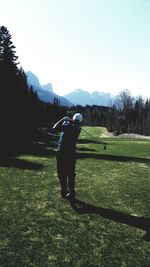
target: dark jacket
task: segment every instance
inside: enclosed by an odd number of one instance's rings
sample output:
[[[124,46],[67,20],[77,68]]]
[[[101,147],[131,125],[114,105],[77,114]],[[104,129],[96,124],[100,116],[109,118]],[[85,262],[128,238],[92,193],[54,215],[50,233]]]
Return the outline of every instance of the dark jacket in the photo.
[[[75,123],[74,123],[70,121],[64,121],[61,127],[61,132],[59,141],[58,146],[58,151],[61,151],[65,153],[75,153],[76,149],[76,143],[79,135],[81,131],[81,127]]]

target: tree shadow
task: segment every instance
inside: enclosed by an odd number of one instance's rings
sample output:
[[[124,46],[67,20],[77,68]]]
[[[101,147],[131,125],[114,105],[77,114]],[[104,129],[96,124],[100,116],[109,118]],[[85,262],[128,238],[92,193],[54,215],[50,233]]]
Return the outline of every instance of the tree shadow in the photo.
[[[2,157],[4,158],[0,158],[0,167],[11,167],[23,169],[34,170],[41,170],[43,167],[43,165],[38,163],[31,162],[23,159],[19,159],[11,157],[4,157],[6,158]]]
[[[144,230],[146,233],[143,237],[144,240],[146,241],[150,241],[150,219],[142,217],[134,216],[126,214],[116,211],[100,207],[97,207],[93,205],[87,203],[78,199],[74,199],[76,200],[70,200],[70,204],[74,211],[75,210],[78,214],[82,214],[91,213],[97,214],[107,219],[113,220],[113,221],[121,223],[134,227]]]
[[[135,162],[148,163],[148,164],[150,163],[150,159],[146,158],[134,157],[128,156],[114,155],[104,154],[100,154],[84,153],[77,153],[77,158],[82,159],[87,158],[91,158],[103,160],[117,161],[126,162]]]
[[[16,146],[12,148],[12,147],[7,150],[3,151],[0,151],[0,166],[3,167],[13,167],[22,169],[35,170],[39,170],[43,168],[43,164],[32,162],[25,159],[16,158],[19,156],[24,155],[30,155],[38,157],[49,157],[49,158],[55,155],[56,153],[54,150],[46,147],[42,144],[36,143],[23,143],[25,144],[16,145]]]
[[[42,142],[37,141],[33,141],[31,142],[25,142],[20,144],[16,144],[12,146],[8,146],[6,149],[0,150],[0,155],[2,155],[10,157],[15,157],[17,156],[26,154],[27,155],[33,155],[41,157],[46,157],[55,154],[54,148],[53,150],[54,145],[52,142],[51,145],[41,141]]]
[[[39,157],[49,157],[53,155],[55,155],[55,153],[56,153],[52,147],[53,147],[51,143],[51,145],[43,142],[44,143],[40,142],[33,142],[35,143],[31,143],[27,145],[26,145],[19,150],[17,151],[16,152],[17,155],[24,154],[31,155]]]
[[[96,144],[99,142],[95,140],[85,139],[78,139],[77,143],[78,142],[80,144],[87,144],[91,143]]]
[[[85,148],[77,148],[77,151],[97,151],[95,149]]]
[[[25,159],[21,159],[16,157],[23,155],[30,155],[38,157],[44,157],[48,158],[53,157],[56,153],[56,151],[54,151],[54,147],[56,147],[56,138],[49,137],[47,134],[41,132],[37,132],[35,136],[30,140],[22,142],[18,141],[10,142],[5,140],[5,142],[0,141],[0,166],[3,167],[13,167],[23,169],[29,169],[38,170],[42,169],[42,164],[29,161]]]
[[[0,151],[0,167],[13,167],[22,169],[26,169],[31,170],[31,169],[35,170],[39,170],[42,169],[43,165],[39,163],[32,162],[24,159],[17,158],[18,156],[25,155],[31,155],[37,157],[44,157],[48,158],[52,157],[56,155],[56,151],[52,148],[47,147],[47,143],[43,142],[29,142],[31,143],[27,143],[16,145],[12,148],[13,147],[8,147],[8,149],[4,151]]]

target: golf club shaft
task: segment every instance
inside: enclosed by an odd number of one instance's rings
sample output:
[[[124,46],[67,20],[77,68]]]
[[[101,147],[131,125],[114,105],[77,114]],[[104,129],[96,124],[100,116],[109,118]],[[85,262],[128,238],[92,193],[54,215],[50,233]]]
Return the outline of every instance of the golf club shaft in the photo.
[[[106,145],[108,144],[105,142],[103,142],[99,140],[90,134],[85,130],[82,128],[80,129],[83,131],[95,141],[99,144]]]

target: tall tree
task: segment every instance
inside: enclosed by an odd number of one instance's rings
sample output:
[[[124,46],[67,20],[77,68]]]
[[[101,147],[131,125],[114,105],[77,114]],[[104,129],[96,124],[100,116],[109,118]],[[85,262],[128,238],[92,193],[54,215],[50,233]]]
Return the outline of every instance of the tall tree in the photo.
[[[64,114],[65,110],[61,107],[59,102],[57,101],[52,105],[45,104],[39,100],[37,94],[33,90],[33,88],[29,86],[27,82],[27,78],[22,68],[18,68],[18,57],[16,56],[15,47],[13,44],[11,35],[10,34],[6,27],[2,26],[0,28],[0,122],[1,126],[0,135],[0,150],[6,152],[8,148],[9,152],[12,146],[13,149],[17,145],[23,142],[30,141],[32,138],[36,130],[36,128],[42,125],[60,117]]]
[[[31,131],[35,127],[36,117],[36,111],[38,99],[36,95],[29,89],[24,71],[20,68],[18,68],[18,57],[16,56],[15,47],[13,44],[11,34],[10,36],[9,32],[6,27],[2,26],[0,28],[0,120],[1,126],[0,137],[0,141],[6,148],[6,144],[9,148],[10,145],[24,139],[28,136]]]
[[[10,135],[10,131],[13,127],[14,113],[15,109],[15,105],[14,100],[16,96],[16,92],[15,92],[17,89],[16,82],[18,71],[18,66],[17,68],[18,63],[17,61],[18,57],[16,56],[15,47],[12,42],[11,40],[12,38],[8,31],[6,27],[2,26],[0,28],[0,107],[2,128],[3,138],[7,139],[7,143],[11,139]]]
[[[18,72],[18,66],[17,68],[18,62],[17,63],[18,56],[16,56],[15,45],[14,47],[12,40],[11,42],[12,37],[9,33],[9,32],[6,27],[2,26],[0,28],[0,54],[1,70],[4,76],[1,77],[5,78],[3,77],[8,78],[8,74],[9,74],[9,79],[14,77]],[[7,76],[4,75],[6,75],[7,73]]]

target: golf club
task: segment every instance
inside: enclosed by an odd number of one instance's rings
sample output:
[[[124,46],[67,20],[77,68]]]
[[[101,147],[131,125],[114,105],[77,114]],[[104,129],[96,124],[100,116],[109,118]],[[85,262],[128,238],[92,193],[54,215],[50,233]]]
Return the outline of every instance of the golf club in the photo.
[[[80,129],[84,132],[89,136],[98,144],[101,144],[105,146],[103,147],[105,151],[106,149],[108,144],[105,142],[100,141],[98,138],[96,138],[87,132],[85,129],[82,128]]]

